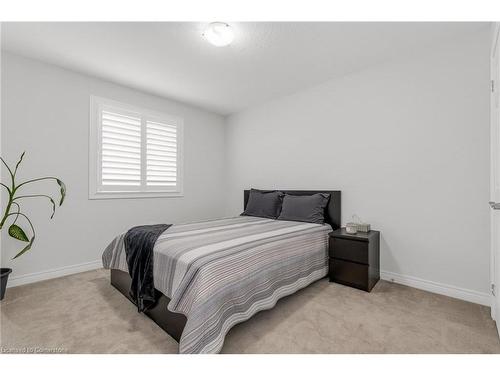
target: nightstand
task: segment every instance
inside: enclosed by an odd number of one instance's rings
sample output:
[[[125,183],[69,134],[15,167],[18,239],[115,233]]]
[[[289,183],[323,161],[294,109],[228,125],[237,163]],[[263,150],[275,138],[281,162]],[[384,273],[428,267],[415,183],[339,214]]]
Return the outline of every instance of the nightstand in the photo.
[[[369,292],[374,286],[380,278],[380,253],[379,249],[380,235],[379,231],[372,230],[367,233],[348,234],[344,227],[329,233],[329,277],[330,281],[361,289]]]

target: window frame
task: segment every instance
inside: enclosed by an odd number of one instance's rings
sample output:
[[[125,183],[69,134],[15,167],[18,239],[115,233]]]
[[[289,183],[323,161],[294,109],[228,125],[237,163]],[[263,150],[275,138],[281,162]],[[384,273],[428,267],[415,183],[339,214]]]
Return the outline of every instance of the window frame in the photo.
[[[90,100],[89,145],[89,199],[111,199],[146,198],[183,197],[183,139],[183,126],[185,121],[180,117],[158,112],[109,99],[91,95]],[[141,121],[141,185],[137,190],[128,186],[112,186],[112,190],[104,189],[101,181],[102,175],[101,171],[102,165],[101,161],[102,147],[101,139],[102,111],[105,108],[117,110],[121,113],[127,113],[131,115],[140,117]],[[177,184],[175,188],[171,189],[167,187],[148,186],[145,184],[146,180],[146,121],[154,121],[175,124],[177,131]]]

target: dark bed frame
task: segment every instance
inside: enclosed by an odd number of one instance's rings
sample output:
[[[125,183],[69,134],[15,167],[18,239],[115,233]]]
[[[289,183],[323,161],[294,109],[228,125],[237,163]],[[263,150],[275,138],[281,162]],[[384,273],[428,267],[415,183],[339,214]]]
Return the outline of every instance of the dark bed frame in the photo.
[[[173,338],[179,343],[187,319],[182,313],[174,313],[167,309],[170,299],[159,291],[155,290],[158,295],[157,302],[154,306],[144,313]],[[325,210],[325,223],[330,224],[334,230],[340,228],[341,218],[341,191],[317,190],[279,190],[288,194],[301,196],[319,193],[325,193],[330,194],[330,199]],[[129,295],[129,291],[131,283],[131,279],[128,273],[115,269],[111,269],[111,285],[115,287],[119,292],[133,302]],[[244,210],[248,202],[250,190],[244,190]]]

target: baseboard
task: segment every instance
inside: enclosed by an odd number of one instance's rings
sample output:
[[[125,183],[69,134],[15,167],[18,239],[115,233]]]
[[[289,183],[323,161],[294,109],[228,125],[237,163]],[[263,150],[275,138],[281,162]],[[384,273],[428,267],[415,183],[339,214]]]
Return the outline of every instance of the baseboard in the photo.
[[[32,283],[41,281],[60,277],[78,273],[97,269],[102,268],[102,260],[95,260],[97,261],[88,262],[70,266],[63,267],[55,269],[27,274],[9,278],[8,283],[8,288]]]
[[[382,280],[390,281],[399,284],[443,295],[487,306],[491,306],[491,296],[488,294],[457,287],[445,284],[435,282],[387,271],[381,271],[380,274]],[[13,287],[69,275],[102,268],[102,260],[95,261],[69,266],[9,278],[8,287]]]
[[[418,278],[385,271],[380,272],[381,279],[403,285],[451,297],[474,303],[487,306],[491,306],[491,296],[488,294],[444,284]]]
[[[496,305],[495,296],[492,295],[490,299],[491,313],[491,318],[495,321],[497,321]],[[497,326],[499,330],[499,337],[500,335],[500,321],[499,324]]]

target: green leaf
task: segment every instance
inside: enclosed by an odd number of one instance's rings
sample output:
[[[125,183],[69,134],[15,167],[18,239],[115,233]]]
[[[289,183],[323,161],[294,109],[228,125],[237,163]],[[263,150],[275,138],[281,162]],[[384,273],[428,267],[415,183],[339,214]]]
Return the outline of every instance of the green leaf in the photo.
[[[25,150],[21,155],[20,158],[15,167],[16,172],[17,171],[18,167],[22,161],[25,154]]]
[[[66,187],[64,183],[60,179],[56,179],[56,180],[60,187],[61,198],[59,204],[59,206],[61,206],[65,198],[66,192]]]
[[[35,236],[33,236],[30,241],[28,245],[22,249],[19,253],[15,255],[12,259],[16,259],[18,257],[22,255],[29,250],[30,250],[35,239]]]
[[[52,210],[53,210],[50,218],[52,219],[55,213],[56,206],[54,200],[50,197],[47,196],[47,197],[50,201],[52,204]]]
[[[26,242],[29,242],[29,240],[23,229],[16,225],[17,224],[12,224],[9,228],[8,232],[10,236],[18,240]]]

